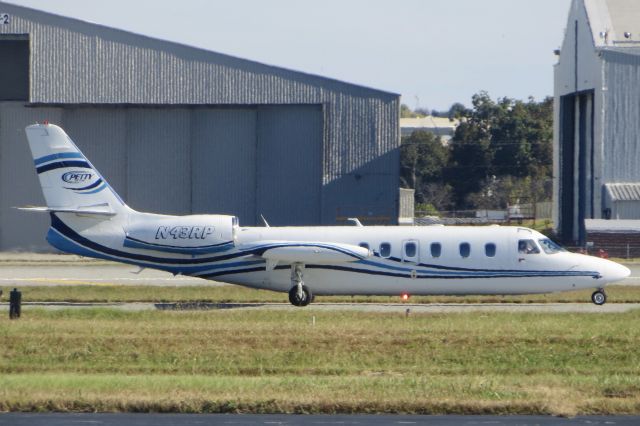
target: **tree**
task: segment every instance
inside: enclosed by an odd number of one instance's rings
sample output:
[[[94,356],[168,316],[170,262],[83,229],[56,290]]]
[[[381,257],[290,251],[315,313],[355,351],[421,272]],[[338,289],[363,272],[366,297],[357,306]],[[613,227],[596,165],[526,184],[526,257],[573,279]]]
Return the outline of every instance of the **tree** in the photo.
[[[464,115],[460,116],[461,122],[458,126],[451,141],[451,154],[446,177],[447,182],[453,187],[456,204],[458,208],[465,208],[470,207],[466,197],[471,193],[478,192],[481,188],[483,183],[492,173],[492,165],[494,153],[491,147],[491,120],[498,112],[499,106],[492,101],[486,92],[482,92],[473,96],[472,101],[473,109],[463,111]]]
[[[486,195],[488,186],[508,181],[507,177],[529,182],[530,192],[527,197],[533,201],[540,199],[544,193],[542,182],[551,176],[552,152],[552,99],[548,98],[538,104],[531,98],[526,102],[503,98],[493,101],[486,92],[481,92],[473,96],[471,109],[453,105],[451,109],[461,121],[452,140],[450,161],[446,180],[454,189],[455,198],[458,208],[475,208],[480,204],[486,207],[488,200]]]
[[[456,103],[452,104],[446,116],[451,120],[461,117],[468,113],[468,109],[461,103]]]
[[[494,165],[498,170],[500,174],[507,174],[522,178],[529,176],[539,178],[550,174],[552,161],[552,98],[547,98],[541,103],[536,103],[531,97],[528,102],[516,101],[509,100],[508,109],[494,124],[492,130],[492,142],[495,152],[495,158]]]
[[[423,107],[416,108],[415,110],[411,110],[411,108],[405,104],[401,104],[400,109],[400,118],[417,118],[424,117],[430,115],[430,109]]]
[[[443,176],[443,168],[447,165],[449,153],[447,147],[443,145],[439,137],[425,131],[415,131],[408,137],[403,139],[401,147],[401,185],[406,188],[414,188],[416,203],[431,203],[437,208],[442,208],[442,199],[435,200],[428,195],[435,189],[430,185],[437,184],[444,185]]]

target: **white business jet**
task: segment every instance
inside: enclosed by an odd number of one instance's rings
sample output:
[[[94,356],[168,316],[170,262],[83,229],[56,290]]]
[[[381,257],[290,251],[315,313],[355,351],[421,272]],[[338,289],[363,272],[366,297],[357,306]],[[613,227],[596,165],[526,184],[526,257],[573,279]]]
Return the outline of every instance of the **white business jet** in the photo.
[[[355,226],[292,227],[253,227],[241,227],[236,217],[227,215],[200,215],[172,216],[138,212],[127,206],[60,127],[46,123],[27,126],[26,133],[47,206],[24,208],[30,210],[49,212],[52,221],[46,239],[51,245],[65,252],[120,262],[239,285],[288,293],[290,302],[297,306],[307,306],[315,295],[397,295],[407,299],[410,295],[521,294],[555,292],[594,288],[592,301],[600,306],[606,302],[605,284],[622,280],[630,274],[629,269],[612,261],[568,252],[540,233],[523,227],[363,226],[355,219]]]

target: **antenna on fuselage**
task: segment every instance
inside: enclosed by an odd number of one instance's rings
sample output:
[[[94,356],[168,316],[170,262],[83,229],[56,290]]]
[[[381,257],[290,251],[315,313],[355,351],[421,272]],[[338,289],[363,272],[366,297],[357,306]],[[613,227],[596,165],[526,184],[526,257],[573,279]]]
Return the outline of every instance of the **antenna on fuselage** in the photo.
[[[266,228],[270,227],[269,223],[267,221],[261,213],[260,216]]]
[[[354,217],[355,218],[347,218],[347,222],[348,221],[352,223],[356,226],[358,227],[362,227],[363,226],[359,219]]]

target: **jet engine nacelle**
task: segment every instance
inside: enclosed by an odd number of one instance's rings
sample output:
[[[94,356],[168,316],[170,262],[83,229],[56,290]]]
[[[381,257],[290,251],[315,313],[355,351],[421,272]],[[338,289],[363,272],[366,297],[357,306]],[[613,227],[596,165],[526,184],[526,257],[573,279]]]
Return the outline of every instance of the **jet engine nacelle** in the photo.
[[[233,216],[221,215],[196,215],[167,217],[155,216],[152,220],[148,217],[130,224],[125,228],[125,237],[123,245],[126,247],[147,250],[195,255],[213,253],[228,250],[235,246],[235,231],[237,227],[237,218]]]

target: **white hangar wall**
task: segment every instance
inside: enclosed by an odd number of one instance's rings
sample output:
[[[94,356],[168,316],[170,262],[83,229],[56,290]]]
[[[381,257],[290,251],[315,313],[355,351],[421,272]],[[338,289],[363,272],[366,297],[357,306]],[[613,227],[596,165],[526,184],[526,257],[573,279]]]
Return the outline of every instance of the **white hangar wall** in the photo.
[[[586,239],[585,220],[611,217],[611,207],[606,195],[608,184],[640,182],[640,169],[637,165],[640,158],[640,142],[637,137],[640,127],[640,3],[634,0],[572,0],[565,35],[554,74],[555,113],[554,118],[554,223],[562,240],[584,243]],[[640,198],[634,202],[640,212]],[[620,211],[630,212],[634,209],[626,208]],[[636,217],[620,217],[620,219],[632,219]]]

